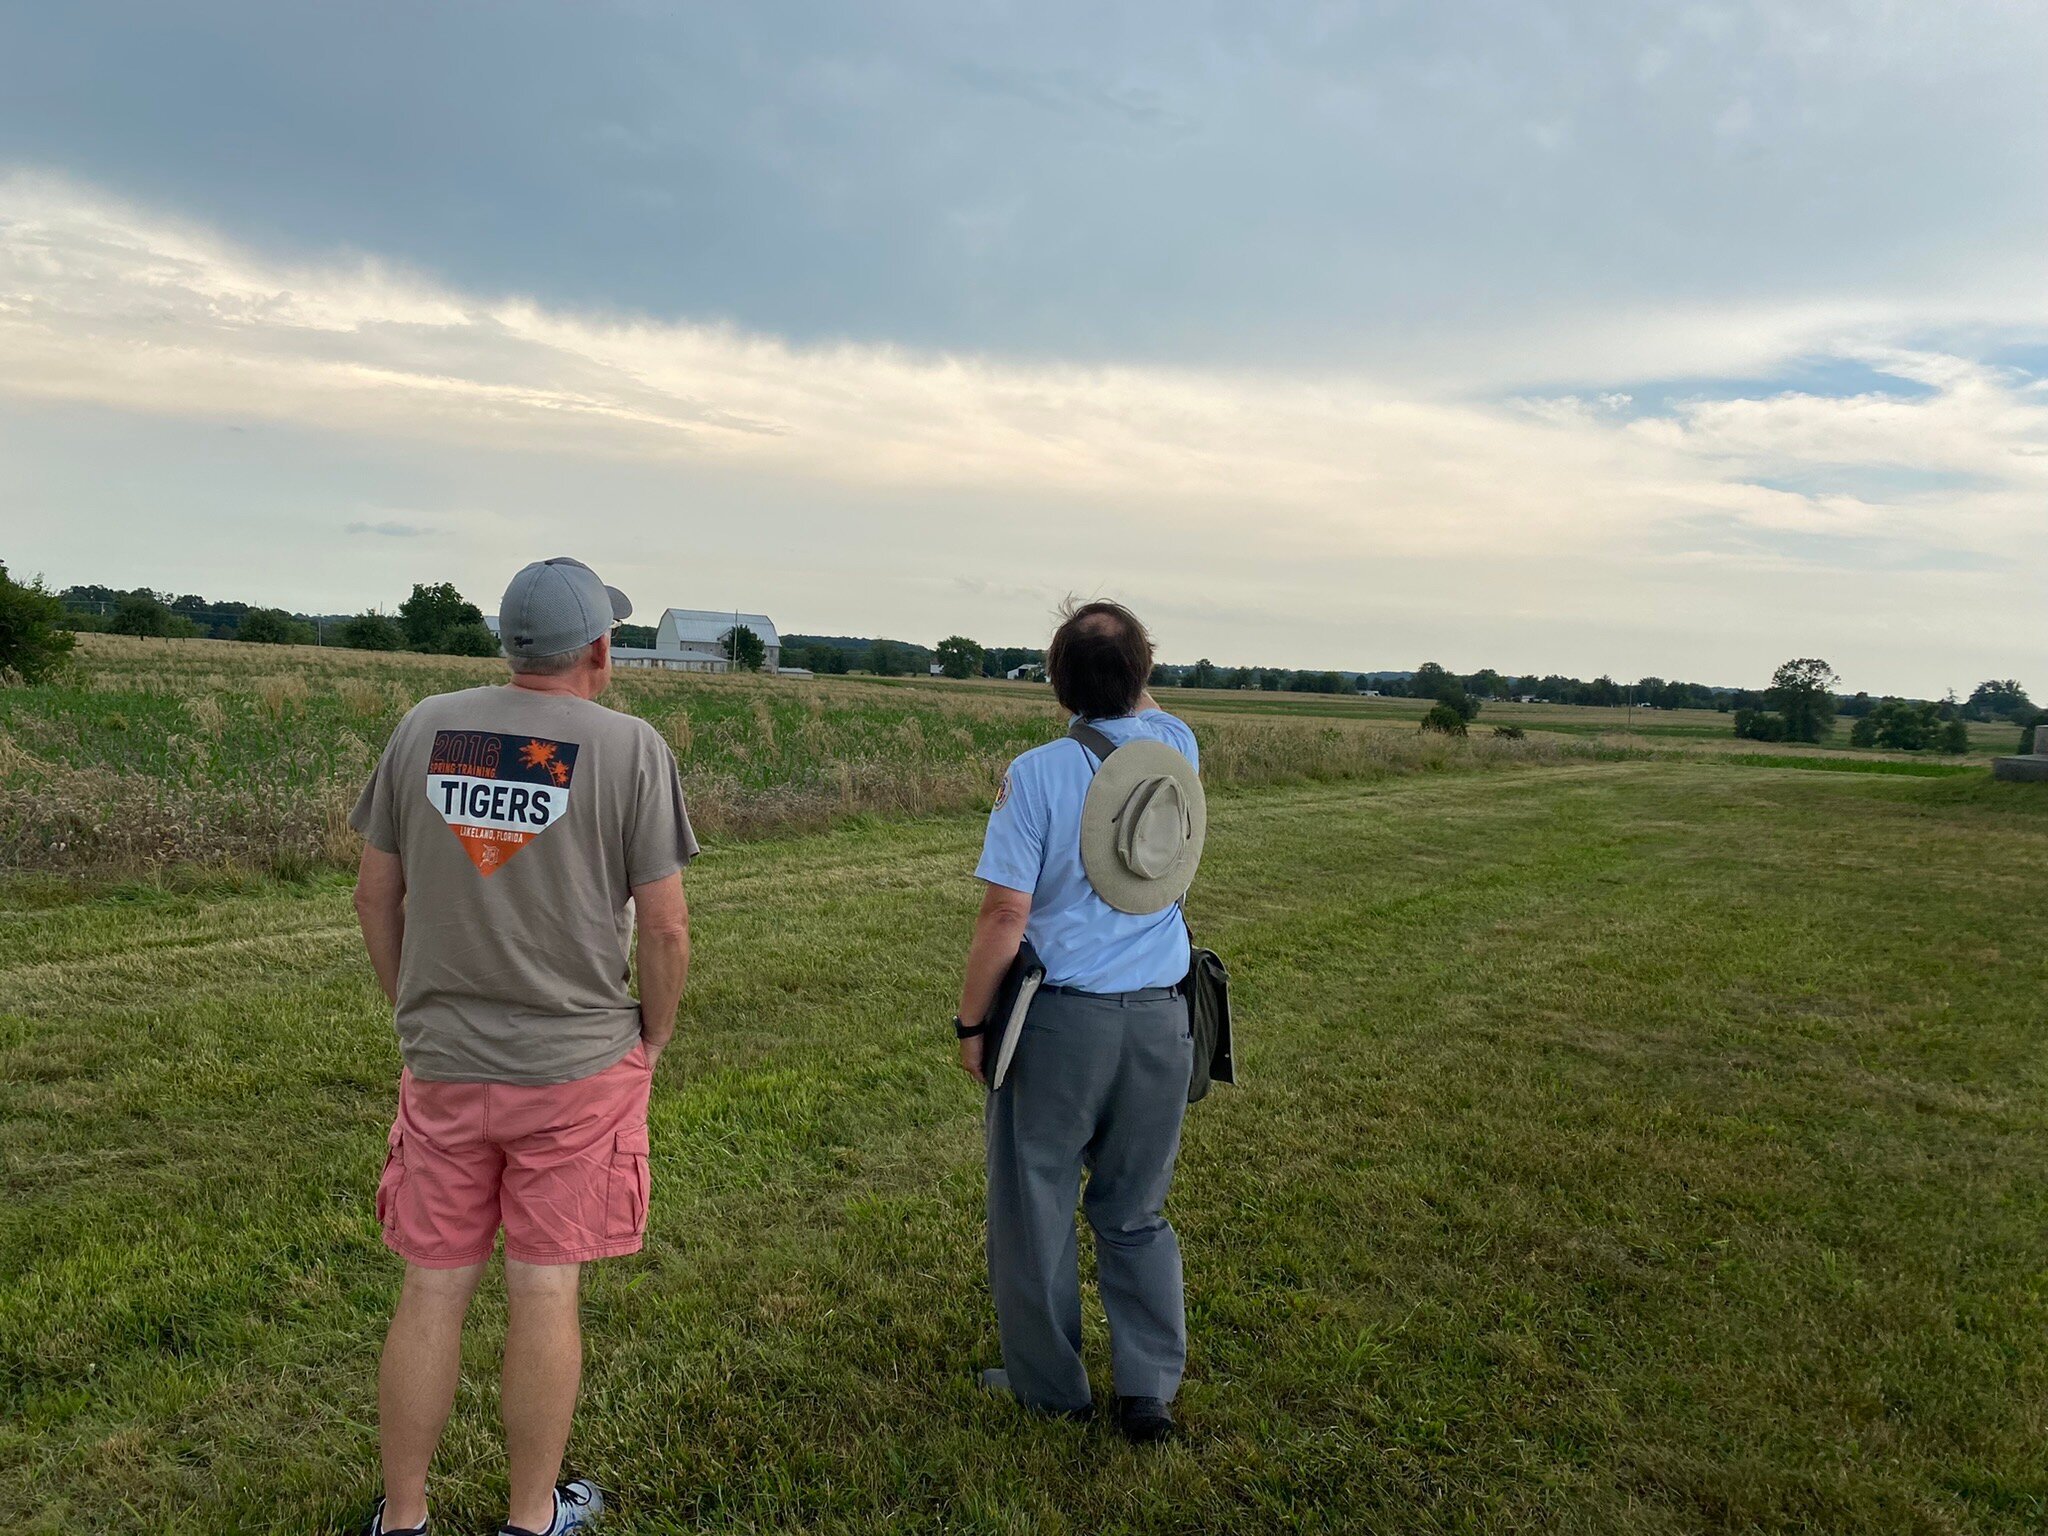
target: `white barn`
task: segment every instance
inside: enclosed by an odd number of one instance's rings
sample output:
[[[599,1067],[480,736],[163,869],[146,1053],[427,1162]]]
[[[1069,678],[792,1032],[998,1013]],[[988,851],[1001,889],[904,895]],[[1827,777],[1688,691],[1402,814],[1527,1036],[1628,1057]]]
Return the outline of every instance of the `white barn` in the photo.
[[[666,608],[656,628],[656,641],[653,649],[614,647],[614,664],[620,667],[715,672],[726,672],[730,667],[725,648],[726,635],[737,625],[748,628],[761,639],[765,652],[762,669],[771,675],[780,669],[781,646],[778,630],[766,615],[741,612]]]

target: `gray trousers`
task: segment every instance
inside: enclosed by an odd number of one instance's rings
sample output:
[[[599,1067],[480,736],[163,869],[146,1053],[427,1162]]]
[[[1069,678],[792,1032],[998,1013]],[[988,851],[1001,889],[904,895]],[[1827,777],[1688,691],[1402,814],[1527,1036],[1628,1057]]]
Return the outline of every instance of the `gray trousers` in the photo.
[[[1075,1212],[1084,1168],[1090,1172],[1083,1206],[1095,1236],[1100,1290],[1110,1326],[1115,1387],[1118,1396],[1174,1397],[1187,1356],[1183,1277],[1177,1237],[1162,1213],[1173,1175],[1192,1059],[1187,1002],[1178,997],[1123,1000],[1041,992],[1034,1001],[1006,1081],[988,1100],[986,1126],[988,1199],[987,1254],[1005,1367],[1015,1397],[1034,1407],[1065,1411],[1088,1406],[1092,1396],[1080,1352],[1082,1333]]]

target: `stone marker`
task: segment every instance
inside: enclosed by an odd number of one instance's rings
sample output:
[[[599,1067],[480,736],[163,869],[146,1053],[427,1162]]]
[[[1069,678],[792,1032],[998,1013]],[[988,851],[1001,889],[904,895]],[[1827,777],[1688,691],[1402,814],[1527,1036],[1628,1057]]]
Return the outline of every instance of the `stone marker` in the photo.
[[[2048,783],[2048,728],[2048,716],[2036,724],[2035,745],[2033,754],[1998,757],[1993,761],[1993,778],[2005,781]]]

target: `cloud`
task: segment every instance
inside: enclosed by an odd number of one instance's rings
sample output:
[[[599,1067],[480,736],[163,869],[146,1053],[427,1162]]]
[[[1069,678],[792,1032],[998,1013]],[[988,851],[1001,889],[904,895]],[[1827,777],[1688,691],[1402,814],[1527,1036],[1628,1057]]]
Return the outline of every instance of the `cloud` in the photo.
[[[1231,614],[1294,614],[1289,635],[1258,646],[1200,641],[1214,655],[1350,666],[1373,658],[1323,648],[1367,599],[1383,621],[1472,619],[1473,633],[1562,631],[1600,619],[1648,634],[1675,622],[1783,625],[1780,578],[1900,582],[1915,574],[1986,582],[1980,602],[2016,601],[2045,554],[2039,509],[2048,481],[2048,395],[2024,375],[1927,342],[1958,318],[1857,303],[1606,316],[1552,337],[1541,369],[1527,363],[1532,337],[1501,337],[1433,386],[1350,371],[1067,364],[846,343],[804,345],[738,328],[566,310],[521,298],[472,293],[368,259],[284,262],[197,227],[49,177],[0,181],[0,394],[173,420],[254,421],[453,454],[548,458],[780,486],[818,502],[874,508],[868,539],[891,552],[948,548],[992,575],[904,571],[916,590],[1033,612],[1045,593],[1092,586],[1104,570],[1143,571],[1193,634]],[[1707,377],[1731,363],[1752,376],[1820,356],[1913,381],[1922,392],[1828,395],[1791,387],[1653,406],[1640,378]],[[355,518],[345,532],[400,541],[433,531],[409,520]],[[1587,377],[1584,390],[1509,393],[1535,372]],[[1841,623],[1867,622],[1847,590],[1825,597]],[[952,508],[970,504],[1004,509],[969,525]]]

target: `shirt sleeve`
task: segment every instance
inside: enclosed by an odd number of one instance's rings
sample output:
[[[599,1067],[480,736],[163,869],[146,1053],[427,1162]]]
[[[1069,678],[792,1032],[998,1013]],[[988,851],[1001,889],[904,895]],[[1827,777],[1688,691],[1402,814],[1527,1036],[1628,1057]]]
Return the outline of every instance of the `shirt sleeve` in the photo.
[[[982,852],[975,874],[981,880],[1020,892],[1035,892],[1041,870],[1047,825],[1047,804],[1025,762],[1021,758],[1009,767],[989,818]]]
[[[397,792],[394,781],[401,742],[406,734],[404,721],[393,733],[348,818],[349,825],[371,846],[394,856],[399,853],[399,834]]]
[[[650,726],[644,734],[632,813],[627,831],[626,850],[627,882],[630,888],[653,883],[683,869],[700,850],[688,817],[678,767],[671,749]]]

